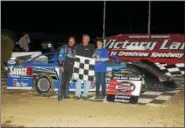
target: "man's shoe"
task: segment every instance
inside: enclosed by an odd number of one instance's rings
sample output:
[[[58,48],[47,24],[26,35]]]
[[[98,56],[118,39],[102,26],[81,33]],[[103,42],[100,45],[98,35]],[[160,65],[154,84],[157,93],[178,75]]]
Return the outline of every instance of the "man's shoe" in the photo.
[[[95,96],[96,101],[98,98],[99,100],[99,96]]]
[[[68,96],[64,96],[64,99],[70,99],[70,97]]]
[[[62,98],[58,98],[58,101],[62,101]]]
[[[87,100],[87,97],[82,97],[82,100]]]
[[[76,96],[74,98],[75,100],[79,100],[82,99]]]
[[[101,95],[99,99],[104,99],[105,97],[105,95]]]

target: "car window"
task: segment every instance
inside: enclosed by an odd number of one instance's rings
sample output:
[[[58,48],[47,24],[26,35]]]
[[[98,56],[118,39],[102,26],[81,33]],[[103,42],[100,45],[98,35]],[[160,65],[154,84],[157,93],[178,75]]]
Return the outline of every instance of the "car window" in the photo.
[[[32,64],[39,64],[37,63],[42,64],[48,64],[56,62],[55,61],[55,55],[51,54],[49,55],[43,55],[38,57],[34,59]]]

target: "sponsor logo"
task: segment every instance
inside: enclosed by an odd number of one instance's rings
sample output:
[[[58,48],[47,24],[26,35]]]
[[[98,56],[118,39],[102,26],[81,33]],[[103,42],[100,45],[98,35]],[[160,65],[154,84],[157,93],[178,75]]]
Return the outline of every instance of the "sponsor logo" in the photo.
[[[15,86],[19,86],[19,83],[18,85],[16,80],[13,80],[13,85]]]
[[[19,75],[26,76],[27,74],[26,75],[27,71],[27,68],[10,68],[9,71],[9,75]]]
[[[22,68],[14,68],[12,67],[8,69],[8,74],[14,76],[12,75],[17,76],[31,76],[33,74],[32,67]]]
[[[85,50],[89,50],[91,49],[85,48]]]
[[[106,75],[105,82],[106,80],[106,85],[109,85],[110,81],[112,77],[112,73],[113,72],[109,71],[105,73],[107,74]]]
[[[130,100],[120,99],[116,99],[113,101],[117,102],[121,102],[128,103],[129,101]]]
[[[116,95],[115,98],[121,98],[126,99],[130,99],[130,96],[120,95]]]
[[[124,77],[122,73],[122,76],[117,75],[119,76],[115,75],[113,78],[113,79],[118,80],[125,80],[136,81],[140,81],[141,79],[141,77]]]
[[[108,77],[112,77],[112,72],[108,71],[107,73],[106,71],[106,76]]]
[[[27,87],[28,85],[28,83],[26,83],[22,81],[23,82],[18,82],[17,80],[13,80],[13,86],[18,87]]]
[[[55,70],[56,69],[50,68],[46,68],[38,67],[34,67],[33,70],[36,71],[41,72],[45,73],[43,72],[48,73],[56,73]]]
[[[134,83],[123,81],[125,82],[120,82],[116,84],[115,89],[119,91],[120,92],[124,92],[122,93],[129,92],[133,92],[135,89],[135,84],[132,84]]]

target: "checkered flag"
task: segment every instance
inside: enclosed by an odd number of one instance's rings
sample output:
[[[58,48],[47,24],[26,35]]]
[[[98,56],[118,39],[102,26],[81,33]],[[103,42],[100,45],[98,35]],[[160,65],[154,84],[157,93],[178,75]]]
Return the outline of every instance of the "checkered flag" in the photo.
[[[79,79],[83,80],[92,81],[94,80],[95,73],[94,68],[96,60],[92,58],[89,58],[81,56],[75,56],[75,59],[73,73],[73,80],[77,80]]]

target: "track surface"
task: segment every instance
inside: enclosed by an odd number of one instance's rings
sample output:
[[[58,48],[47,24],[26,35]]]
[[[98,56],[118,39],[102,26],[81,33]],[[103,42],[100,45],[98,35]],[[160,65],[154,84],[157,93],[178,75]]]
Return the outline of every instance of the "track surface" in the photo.
[[[110,103],[106,103],[87,101],[71,99],[67,99],[59,102],[54,98],[50,98],[38,96],[35,92],[30,92],[10,90],[6,90],[2,87],[1,94],[1,123],[5,126],[12,126],[47,127],[80,127],[84,126],[89,127],[103,127],[126,127],[130,126],[135,127],[135,126],[140,127],[184,127],[184,89],[176,94],[165,103],[154,106],[140,105],[130,104]]]

